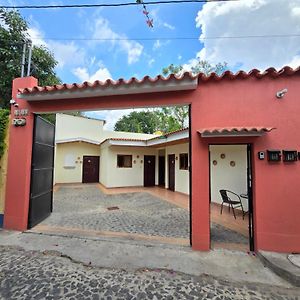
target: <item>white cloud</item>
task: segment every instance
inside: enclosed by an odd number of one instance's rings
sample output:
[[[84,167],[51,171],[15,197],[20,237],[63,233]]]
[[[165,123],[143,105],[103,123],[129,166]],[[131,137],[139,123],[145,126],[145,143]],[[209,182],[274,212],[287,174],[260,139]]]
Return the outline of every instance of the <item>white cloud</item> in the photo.
[[[154,21],[154,29],[162,27],[166,28],[170,30],[175,30],[176,28],[175,26],[161,19],[161,17],[159,15],[159,8],[155,8],[150,11],[150,15],[151,17]]]
[[[55,58],[58,62],[58,67],[62,68],[67,65],[70,66],[77,64],[81,64],[84,62],[86,55],[85,50],[77,45],[73,42],[65,42],[50,40],[46,42],[44,33],[37,27],[30,27],[27,32],[29,36],[32,40],[32,43],[37,46],[45,46],[53,53]]]
[[[142,109],[133,109],[113,110],[107,110],[99,111],[87,112],[86,114],[97,118],[98,117],[106,120],[106,125],[105,123],[104,129],[109,130],[113,130],[115,124],[122,116],[130,114],[133,111],[141,111],[146,110],[141,108]]]
[[[73,74],[79,78],[79,80],[84,81],[93,82],[97,80],[102,81],[106,81],[107,79],[111,79],[112,77],[108,69],[104,67],[100,67],[94,74],[89,74],[87,68],[78,67],[73,70],[72,69]]]
[[[163,42],[159,41],[161,40],[156,40],[153,45],[153,48],[152,46],[153,51],[155,51],[164,46],[168,45],[170,42],[170,40],[167,40]]]
[[[122,34],[117,33],[112,30],[109,23],[105,18],[99,17],[92,26],[91,30],[93,33],[92,39],[99,39],[98,43],[108,43],[112,46],[113,50],[119,49],[127,54],[127,58],[128,64],[132,64],[138,61],[143,51],[143,46],[137,42],[132,40],[128,40],[127,36]]]
[[[148,66],[151,67],[152,67],[153,63],[154,65],[155,59],[153,58],[148,61]]]
[[[58,66],[62,68],[66,65],[70,66],[71,65],[84,63],[86,53],[85,53],[84,49],[81,48],[73,42],[68,42],[66,43],[54,41],[49,41],[48,45],[49,49],[53,52],[55,57],[58,62]]]
[[[298,61],[300,50],[300,37],[280,38],[251,38],[229,39],[203,39],[206,37],[272,35],[280,35],[291,34],[300,32],[300,20],[299,16],[300,12],[299,0],[292,0],[288,1],[284,0],[248,0],[244,1],[215,3],[206,3],[198,13],[196,20],[197,27],[201,28],[202,32],[200,36],[200,41],[204,44],[204,48],[197,54],[200,59],[205,59],[213,63],[223,62],[226,61],[230,67],[234,67],[238,66],[246,70],[253,68],[259,68],[264,69],[271,66],[279,68],[290,63],[296,64]]]
[[[162,22],[164,23],[162,25],[167,28],[171,30],[175,30],[175,26],[172,25],[166,22]]]

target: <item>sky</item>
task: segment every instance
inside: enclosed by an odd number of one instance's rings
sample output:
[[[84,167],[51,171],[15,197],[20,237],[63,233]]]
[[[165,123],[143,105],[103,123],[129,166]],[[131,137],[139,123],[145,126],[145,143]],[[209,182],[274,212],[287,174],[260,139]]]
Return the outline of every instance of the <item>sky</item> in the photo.
[[[137,77],[141,78],[146,75],[154,76],[161,73],[162,69],[170,64],[182,64],[187,71],[199,59],[207,60],[211,63],[227,62],[229,69],[235,72],[241,69],[247,71],[253,68],[264,69],[271,67],[280,68],[286,65],[296,67],[300,65],[300,0],[239,0],[241,1],[223,2],[147,5],[154,25],[153,29],[147,26],[141,6],[110,8],[90,8],[34,10],[35,9],[19,10],[29,24],[29,33],[34,43],[46,45],[53,53],[58,63],[56,71],[61,80],[66,83],[112,79]],[[12,5],[71,4],[113,3],[128,2],[133,0],[30,0],[0,0],[0,4]],[[129,111],[89,112],[90,116],[107,119],[107,129],[112,129],[117,119]],[[183,40],[178,38],[193,38]]]

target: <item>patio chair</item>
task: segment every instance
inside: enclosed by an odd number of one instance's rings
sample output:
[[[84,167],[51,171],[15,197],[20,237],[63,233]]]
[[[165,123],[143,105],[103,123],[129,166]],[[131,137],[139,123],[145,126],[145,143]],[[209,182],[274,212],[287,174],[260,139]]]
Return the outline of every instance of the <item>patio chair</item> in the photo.
[[[236,217],[234,209],[240,207],[242,210],[242,215],[244,220],[244,211],[240,196],[237,194],[231,191],[222,189],[222,190],[219,191],[221,195],[222,199],[221,210],[221,214],[222,214],[224,202],[226,204],[228,204],[229,211],[230,213],[230,206],[232,209],[235,220],[236,218]]]

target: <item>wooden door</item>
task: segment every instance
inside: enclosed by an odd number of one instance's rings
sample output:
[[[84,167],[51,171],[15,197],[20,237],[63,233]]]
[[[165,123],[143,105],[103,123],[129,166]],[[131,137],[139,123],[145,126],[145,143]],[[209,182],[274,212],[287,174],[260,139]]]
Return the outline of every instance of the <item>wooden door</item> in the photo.
[[[165,157],[163,156],[159,156],[159,185],[161,186],[165,186]]]
[[[175,154],[170,154],[172,155],[168,155],[168,184],[169,190],[175,191]]]
[[[83,156],[83,167],[82,182],[85,183],[94,183],[99,182],[99,156]]]
[[[144,158],[144,186],[146,187],[155,186],[155,156],[151,156],[145,155]]]

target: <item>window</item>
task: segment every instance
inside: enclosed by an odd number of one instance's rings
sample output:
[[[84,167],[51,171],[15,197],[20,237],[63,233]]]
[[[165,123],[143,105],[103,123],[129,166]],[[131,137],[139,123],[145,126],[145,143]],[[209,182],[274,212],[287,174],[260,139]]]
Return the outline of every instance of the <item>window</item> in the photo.
[[[188,170],[188,153],[180,153],[180,166],[179,166],[181,170]]]
[[[71,154],[66,154],[64,158],[64,168],[74,168],[76,167],[75,160],[75,155]]]
[[[117,155],[117,167],[122,168],[132,168],[132,155]]]

